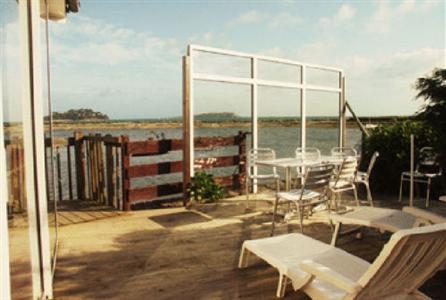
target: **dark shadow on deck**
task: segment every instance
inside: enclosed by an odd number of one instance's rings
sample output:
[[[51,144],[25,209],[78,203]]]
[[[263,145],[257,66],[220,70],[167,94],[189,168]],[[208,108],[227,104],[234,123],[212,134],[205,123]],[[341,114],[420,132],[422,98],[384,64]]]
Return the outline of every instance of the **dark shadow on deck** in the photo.
[[[185,211],[187,212],[182,212],[151,217],[148,218],[166,228],[171,228],[179,226],[188,225],[198,223],[208,222],[212,220],[211,218],[207,218],[199,214],[192,211]]]

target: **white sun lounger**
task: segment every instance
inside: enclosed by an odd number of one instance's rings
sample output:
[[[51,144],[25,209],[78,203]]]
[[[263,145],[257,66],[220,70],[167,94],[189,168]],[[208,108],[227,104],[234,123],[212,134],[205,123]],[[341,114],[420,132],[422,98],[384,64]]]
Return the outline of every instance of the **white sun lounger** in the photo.
[[[255,240],[250,240],[243,243],[239,264],[240,268],[248,266],[248,254],[252,253],[279,270],[279,283],[276,296],[283,298],[288,279],[292,283],[295,290],[300,289],[313,299],[430,299],[418,291],[419,287],[437,271],[446,261],[446,223],[428,226],[398,231],[390,239],[374,262],[370,264],[364,260],[335,247],[297,233]]]
[[[419,208],[411,207],[404,207],[402,211],[395,209],[362,206],[352,208],[344,213],[338,213],[330,215],[331,222],[335,224],[335,228],[332,239],[331,245],[335,246],[341,227],[343,224],[364,226],[378,229],[382,231],[397,232],[398,230],[414,228],[423,225],[427,225],[441,223],[446,223],[446,218]]]

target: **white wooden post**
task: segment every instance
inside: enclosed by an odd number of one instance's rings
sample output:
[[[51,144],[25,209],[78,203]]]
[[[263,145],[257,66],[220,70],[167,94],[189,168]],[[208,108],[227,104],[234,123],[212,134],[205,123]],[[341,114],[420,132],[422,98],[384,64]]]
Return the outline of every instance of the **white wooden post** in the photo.
[[[251,100],[252,130],[252,149],[258,149],[258,96],[257,73],[257,59],[253,57],[251,60],[251,78],[253,79],[253,83],[251,85]],[[253,181],[253,192],[256,193],[257,191],[257,181],[255,178]],[[257,168],[255,165],[253,169],[253,174],[257,176]]]
[[[409,202],[411,207],[413,206],[414,182],[414,171],[415,149],[414,135],[412,133],[410,136],[410,197]]]
[[[339,147],[345,147],[347,146],[346,135],[347,131],[346,120],[346,114],[345,93],[345,77],[344,77],[342,72],[339,72],[339,88],[341,89],[339,93]]]
[[[301,101],[300,105],[301,113],[301,147],[304,148],[306,147],[306,91],[307,93],[306,84],[306,67],[304,64],[301,68],[301,86],[302,84],[301,93]]]
[[[189,153],[190,157],[189,159],[190,165],[190,176],[193,177],[194,175],[194,159],[195,155],[194,139],[195,134],[194,131],[194,79],[194,50],[192,45],[188,45],[189,67],[189,72],[188,76],[189,84],[189,106],[190,112],[189,121],[190,119],[189,128],[189,141],[190,149]]]
[[[0,299],[10,300],[10,290],[9,245],[8,223],[7,218],[8,186],[6,168],[6,156],[4,144],[3,107],[3,91],[2,83],[3,85],[2,75],[0,72],[0,144],[0,215]]]
[[[21,34],[21,43],[23,68],[22,97],[23,132],[25,170],[25,180],[27,203],[32,277],[33,289],[33,299],[39,299],[43,296],[52,299],[52,283],[51,260],[47,205],[47,199],[45,177],[44,129],[43,124],[44,120],[42,94],[40,21],[40,1],[20,0],[19,5],[19,14]]]

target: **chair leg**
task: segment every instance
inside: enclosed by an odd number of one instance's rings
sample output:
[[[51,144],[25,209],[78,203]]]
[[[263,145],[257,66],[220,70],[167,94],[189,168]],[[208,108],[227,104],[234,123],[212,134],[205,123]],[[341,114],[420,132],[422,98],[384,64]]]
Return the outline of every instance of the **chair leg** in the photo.
[[[279,276],[278,288],[277,289],[276,296],[279,298],[283,298],[285,294],[288,279],[285,275],[281,274]]]
[[[277,212],[277,208],[279,200],[279,198],[277,194],[276,196],[275,202],[274,204],[272,220],[272,225],[271,236],[274,236],[275,226],[275,221]]]
[[[336,223],[334,231],[332,237],[331,242],[331,246],[336,246],[336,244],[339,234],[341,227],[342,224],[339,222],[337,223]]]
[[[245,181],[245,186],[246,200],[249,200],[249,179],[247,175]]]
[[[399,201],[401,204],[402,200],[402,196],[403,180],[403,175],[401,175],[400,184],[399,197]]]
[[[304,208],[302,206],[298,206],[299,220],[300,226],[300,230],[303,235],[303,224],[304,212]]]
[[[427,186],[426,199],[426,208],[428,208],[430,203],[430,192],[431,178],[428,178]]]
[[[360,203],[358,197],[357,190],[354,184],[353,186],[353,190],[356,203],[357,206],[360,206]]]
[[[367,182],[364,183],[366,188],[367,194],[367,198],[370,205],[372,207],[374,206],[371,192],[369,183]]]

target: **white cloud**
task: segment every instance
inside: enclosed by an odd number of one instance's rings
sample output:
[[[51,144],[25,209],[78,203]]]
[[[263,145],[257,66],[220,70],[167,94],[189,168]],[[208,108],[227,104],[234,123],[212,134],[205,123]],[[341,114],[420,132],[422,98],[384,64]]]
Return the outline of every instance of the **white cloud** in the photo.
[[[335,27],[348,22],[352,20],[356,14],[356,10],[352,6],[344,3],[332,17],[323,17],[319,19],[319,24],[322,28],[326,29]]]
[[[253,24],[264,23],[271,29],[275,29],[283,27],[290,27],[294,26],[303,22],[303,18],[301,16],[287,12],[280,12],[276,14],[270,14],[257,11],[251,10],[226,23],[226,28],[231,28],[239,26]]]
[[[176,40],[171,38],[162,38],[146,32],[136,32],[132,30],[107,23],[101,20],[84,17],[74,17],[63,24],[55,24],[51,29],[53,36],[53,43],[52,55],[56,61],[63,64],[78,63],[105,65],[114,66],[139,61],[156,62],[164,66],[172,64],[172,56],[179,56],[181,51]]]
[[[242,14],[236,18],[226,23],[227,27],[235,27],[241,25],[251,24],[258,23],[264,20],[266,15],[255,10],[252,10]]]
[[[435,7],[440,1],[422,1],[406,0],[396,5],[391,5],[394,3],[385,1],[380,1],[375,11],[366,25],[366,32],[370,33],[379,34],[388,33],[395,22],[397,22],[407,15],[413,13],[419,12],[424,13],[429,11]]]
[[[298,15],[291,14],[287,12],[283,12],[278,14],[270,16],[270,20],[268,26],[269,28],[274,29],[282,27],[292,27],[302,23],[303,21],[302,17]]]

